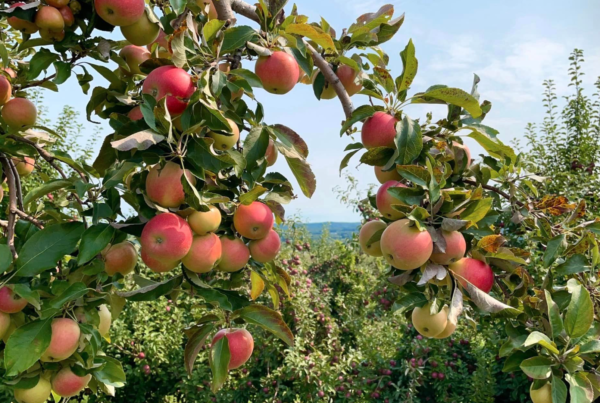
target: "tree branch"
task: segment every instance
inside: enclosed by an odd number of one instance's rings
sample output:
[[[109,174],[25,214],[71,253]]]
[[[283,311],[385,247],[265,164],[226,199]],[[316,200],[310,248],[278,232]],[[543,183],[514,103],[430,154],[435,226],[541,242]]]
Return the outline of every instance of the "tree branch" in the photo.
[[[30,222],[40,229],[43,229],[44,227],[43,223],[35,218],[18,209],[14,209],[14,211],[11,210],[11,212],[17,215],[23,219]]]
[[[231,1],[230,7],[234,12],[252,20],[258,23],[261,23],[256,12],[256,7],[241,0],[226,0],[227,2]],[[219,11],[218,3],[221,3],[221,1],[215,1],[215,6]]]
[[[16,214],[14,211],[17,210],[17,195],[15,177],[10,166],[10,159],[4,154],[0,160],[7,178],[9,190],[9,212],[7,234],[7,243],[11,251],[13,258],[17,260],[18,256],[15,246],[15,236]]]
[[[474,181],[463,179],[463,183],[475,186],[482,186],[482,188],[492,191],[510,201],[514,199],[513,197],[512,197],[507,193],[498,188],[493,186],[480,184]],[[515,203],[520,207],[524,207],[526,205],[525,204],[515,199]]]
[[[235,15],[233,11],[233,0],[214,0],[213,4],[217,12],[219,20],[225,21],[229,21],[231,25],[234,25],[236,21]]]

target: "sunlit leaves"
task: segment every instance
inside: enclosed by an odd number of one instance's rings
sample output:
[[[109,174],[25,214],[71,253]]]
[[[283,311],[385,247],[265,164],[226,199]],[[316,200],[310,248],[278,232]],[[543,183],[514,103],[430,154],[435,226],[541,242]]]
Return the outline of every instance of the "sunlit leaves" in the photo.
[[[593,322],[594,313],[593,304],[588,290],[572,278],[568,283],[568,289],[571,294],[571,299],[565,315],[564,326],[566,333],[572,338],[580,337],[586,334]]]
[[[253,304],[235,312],[235,314],[249,323],[261,326],[263,328],[278,337],[288,345],[293,347],[294,341],[294,337],[291,331],[279,313],[268,308],[266,306]]]
[[[6,345],[4,364],[7,372],[6,376],[14,376],[28,369],[38,361],[43,353],[50,345],[51,333],[51,326],[52,318],[48,318],[29,323],[19,328],[10,336]]]

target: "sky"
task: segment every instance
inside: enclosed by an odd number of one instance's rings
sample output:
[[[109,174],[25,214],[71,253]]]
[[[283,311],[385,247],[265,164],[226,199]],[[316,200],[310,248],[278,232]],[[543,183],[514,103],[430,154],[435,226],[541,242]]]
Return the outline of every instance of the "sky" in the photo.
[[[600,75],[600,5],[597,0],[506,0],[499,2],[428,0],[412,1],[346,0],[304,0],[297,2],[299,13],[309,16],[311,21],[319,21],[323,16],[337,32],[351,25],[360,14],[377,11],[383,4],[393,4],[397,16],[406,13],[405,22],[396,37],[381,47],[390,57],[390,67],[394,77],[402,72],[400,53],[411,38],[415,46],[420,69],[409,94],[422,91],[434,84],[442,84],[470,91],[474,73],[480,76],[479,92],[482,98],[492,102],[493,108],[485,123],[499,130],[502,141],[508,143],[523,136],[527,122],[539,122],[543,119],[542,84],[545,79],[555,79],[559,97],[570,93],[567,73],[570,53],[575,47],[585,51],[584,84],[588,95],[592,95],[593,84]],[[298,198],[285,207],[288,216],[297,215],[307,222],[358,222],[360,217],[350,207],[341,205],[333,188],[347,186],[347,182],[339,173],[339,165],[344,155],[344,147],[357,139],[339,136],[340,125],[345,116],[338,100],[317,101],[310,86],[299,85],[287,96],[273,95],[257,89],[255,94],[265,107],[267,124],[281,123],[293,129],[304,138],[310,149],[308,160],[317,178],[317,189],[311,200],[299,193]],[[45,92],[45,100],[51,116],[56,116],[66,104],[80,112],[83,122],[88,99],[73,78],[60,87],[60,93]],[[372,167],[360,166],[356,157],[344,172],[357,178],[363,193],[375,180]],[[428,110],[438,117],[445,116],[445,107],[408,105],[404,111],[412,118],[424,118]],[[272,169],[285,175],[294,183],[293,176],[281,157]],[[475,158],[484,151],[470,139],[465,139]],[[368,103],[368,97],[357,95],[353,97],[355,107]],[[94,124],[85,123],[84,138],[94,136]],[[101,77],[96,77],[91,87],[106,84]],[[104,123],[101,132],[103,136],[111,133],[108,124]],[[254,24],[241,17],[237,24]],[[249,62],[242,67],[254,69]]]

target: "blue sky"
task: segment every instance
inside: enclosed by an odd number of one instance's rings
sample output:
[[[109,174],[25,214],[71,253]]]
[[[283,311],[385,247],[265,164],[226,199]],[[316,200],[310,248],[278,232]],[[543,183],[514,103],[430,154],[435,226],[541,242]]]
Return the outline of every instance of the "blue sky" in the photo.
[[[390,66],[395,77],[403,71],[399,55],[412,37],[419,62],[419,72],[412,86],[412,92],[421,91],[434,84],[443,84],[470,90],[474,72],[482,78],[479,90],[482,98],[493,102],[493,109],[485,122],[499,130],[504,142],[523,136],[525,124],[543,120],[541,97],[543,79],[553,78],[556,82],[559,96],[569,93],[567,73],[569,53],[576,47],[585,50],[585,86],[591,96],[592,84],[600,74],[600,26],[600,5],[597,0],[519,0],[505,0],[500,2],[425,0],[408,2],[369,0],[304,0],[297,2],[300,13],[308,15],[313,22],[323,16],[339,33],[363,13],[376,11],[380,6],[388,3],[395,4],[396,14],[407,13],[404,25],[394,39],[382,47],[390,56]],[[317,191],[311,200],[302,195],[285,208],[289,215],[298,214],[308,222],[338,221],[347,222],[358,221],[359,217],[337,201],[333,188],[347,185],[337,172],[345,146],[354,140],[339,137],[340,122],[345,118],[338,100],[320,102],[315,99],[310,86],[299,85],[288,96],[276,96],[257,89],[256,94],[265,107],[267,122],[285,124],[299,133],[306,141],[310,149],[309,161],[318,178]],[[74,79],[60,87],[60,93],[44,92],[51,116],[55,116],[64,105],[72,105],[85,118],[86,97],[82,93]],[[363,190],[376,181],[370,166],[359,166],[356,158],[345,171],[359,179]],[[409,106],[404,110],[413,118],[423,117],[430,110],[439,116],[446,112],[438,107]],[[284,160],[280,159],[274,169],[293,179]],[[476,156],[483,151],[467,138],[466,142]],[[353,99],[355,106],[367,103],[367,97],[356,95]],[[85,124],[85,136],[93,136],[95,125]],[[97,78],[91,86],[103,85],[103,78]],[[102,134],[110,134],[108,125],[104,124]],[[249,63],[244,68],[254,68]],[[238,24],[245,23],[243,17]]]

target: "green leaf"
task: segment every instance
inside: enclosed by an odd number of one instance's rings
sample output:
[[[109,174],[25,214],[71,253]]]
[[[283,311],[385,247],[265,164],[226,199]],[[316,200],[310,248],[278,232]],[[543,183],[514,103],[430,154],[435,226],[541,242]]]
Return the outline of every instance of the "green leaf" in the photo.
[[[460,218],[461,220],[470,221],[473,223],[476,223],[482,220],[487,214],[491,208],[493,204],[493,198],[486,198],[484,199],[477,200],[468,204],[467,208],[461,213]]]
[[[124,85],[124,81],[121,80],[118,75],[108,68],[104,66],[88,63],[93,68],[108,81],[110,82],[110,84],[116,88],[119,88]]]
[[[229,362],[231,357],[229,348],[228,339],[224,336],[215,343],[212,347],[210,365],[213,376],[211,390],[216,393],[223,385],[227,380]]]
[[[574,374],[566,374],[565,378],[570,385],[570,403],[591,403],[594,398],[593,388],[591,383],[583,373],[579,372]]]
[[[249,70],[239,68],[237,69],[229,71],[231,75],[237,76],[242,78],[247,81],[250,86],[252,87],[259,88],[263,88],[262,82],[261,81],[259,77],[253,72]]]
[[[59,260],[64,256],[75,251],[80,238],[85,229],[83,223],[79,222],[69,222],[71,223],[58,224],[47,227],[30,237],[20,251],[19,256],[16,262],[16,271],[15,275],[23,277],[32,277],[56,266]]]
[[[566,261],[555,268],[555,273],[560,276],[564,275],[564,276],[568,275],[575,274],[590,270],[589,262],[586,257],[580,254],[576,254],[568,258]]]
[[[21,283],[13,285],[13,290],[17,295],[26,300],[33,306],[38,310],[41,308],[40,303],[40,293],[36,290],[32,290],[28,284]]]
[[[502,160],[507,157],[513,161],[517,161],[517,157],[514,151],[511,147],[504,144],[498,139],[492,139],[487,135],[471,127],[463,127],[463,129],[470,129],[474,130],[467,136],[472,138],[478,142],[492,157],[498,158]]]
[[[0,244],[0,274],[4,273],[5,272],[9,269],[13,262],[13,259],[12,254],[8,245],[4,244]]]
[[[537,344],[545,348],[551,352],[555,354],[559,354],[559,351],[550,339],[549,337],[542,333],[537,331],[534,331],[528,336],[523,346],[528,347]]]
[[[248,168],[251,169],[257,165],[257,161],[264,159],[269,143],[269,131],[262,127],[255,127],[249,132],[244,141],[243,150],[243,155],[246,160]]]
[[[285,342],[288,346],[293,347],[294,343],[294,338],[293,334],[279,313],[270,309],[263,305],[250,305],[236,312],[234,312],[248,323],[258,325],[270,332]]]
[[[514,351],[511,355],[506,358],[502,371],[506,373],[514,372],[519,369],[522,362],[527,359],[535,355],[535,351],[532,349],[525,351],[518,350]]]
[[[422,306],[427,302],[427,298],[424,294],[419,292],[420,293],[412,293],[406,294],[401,297],[395,301],[392,307],[392,310],[400,314],[404,312],[408,311],[418,306]]]
[[[419,156],[423,148],[423,145],[420,125],[405,115],[401,122],[398,123],[396,127],[397,131],[395,142],[399,154],[397,160],[398,164],[403,165],[410,164],[413,160]]]
[[[257,31],[248,26],[238,26],[226,30],[224,33],[224,37],[221,52],[223,54],[229,53],[237,49],[245,46],[246,42],[251,42],[258,39],[258,35]]]
[[[5,352],[4,363],[6,370],[6,376],[15,376],[33,366],[41,357],[45,350],[49,347],[51,339],[51,327],[52,317],[47,319],[37,320],[20,327],[10,336],[7,342]]]
[[[559,307],[553,300],[551,294],[548,290],[545,290],[545,295],[548,308],[548,316],[553,338],[558,337],[564,330],[564,326]]]
[[[559,377],[553,374],[551,383],[552,389],[552,403],[566,403],[568,393],[566,385],[563,380]]]
[[[571,294],[571,299],[565,315],[564,327],[568,335],[572,338],[577,338],[585,335],[592,325],[594,314],[593,304],[589,293],[586,288],[585,288],[575,280],[571,279],[568,283],[568,289]]]
[[[415,56],[415,48],[411,38],[409,42],[405,48],[400,54],[403,64],[403,71],[401,76],[396,79],[396,83],[397,91],[399,92],[408,90],[414,79],[417,73],[418,69],[418,61]]]
[[[72,284],[65,290],[59,295],[51,299],[44,302],[42,313],[42,317],[46,318],[54,315],[60,311],[64,305],[81,297],[87,294],[89,290],[85,284],[80,282]]]
[[[114,358],[106,356],[98,356],[95,361],[102,363],[102,366],[97,370],[93,372],[94,377],[99,381],[105,384],[118,388],[124,387],[126,380],[126,376],[120,361]]]
[[[543,259],[545,269],[550,266],[556,259],[556,257],[564,247],[566,236],[565,234],[561,234],[549,240]]]
[[[58,85],[62,84],[67,81],[70,77],[72,72],[71,65],[70,63],[59,61],[55,61],[54,65],[56,69],[56,75],[52,82]]]
[[[586,343],[582,345],[580,349],[579,354],[585,354],[600,353],[600,340],[591,340]]]
[[[430,103],[429,99],[431,98],[443,101],[449,104],[458,106],[463,108],[474,118],[481,116],[482,112],[478,101],[468,93],[458,88],[453,88],[443,87],[430,90],[423,94],[415,95],[414,103]]]
[[[388,188],[388,192],[397,199],[410,206],[413,205],[419,205],[423,199],[425,194],[424,190],[419,188],[407,188],[394,187]]]
[[[309,150],[307,145],[300,135],[290,128],[281,124],[276,124],[270,127],[273,131],[279,141],[281,142],[287,147],[291,148],[304,158],[307,158],[309,154]]]
[[[32,80],[36,79],[40,74],[43,71],[47,70],[49,66],[59,58],[59,55],[51,52],[45,48],[41,48],[31,59],[29,63],[29,70],[27,73],[27,79]]]
[[[306,197],[311,198],[316,189],[316,178],[310,166],[303,157],[294,150],[287,147],[280,143],[275,143],[277,150],[284,156],[302,191]]]
[[[228,154],[215,155],[211,151],[206,139],[192,137],[188,143],[188,155],[189,159],[187,161],[198,167],[215,173],[235,165],[235,160]]]
[[[334,41],[330,35],[319,28],[312,25],[306,24],[291,24],[286,27],[286,33],[298,35],[306,37],[310,39],[327,51],[330,51],[337,54],[337,52]]]
[[[23,203],[26,206],[42,197],[43,197],[50,193],[73,186],[73,183],[68,180],[59,179],[55,180],[52,180],[30,190],[24,198]]]
[[[77,262],[79,266],[86,264],[95,257],[109,244],[115,233],[115,228],[108,224],[101,223],[88,228],[82,236],[79,254]]]
[[[214,324],[206,324],[201,326],[200,326],[198,330],[190,337],[186,345],[184,353],[184,363],[187,373],[191,376],[193,369],[194,363],[200,351],[205,344],[206,340],[208,336],[214,329]]]
[[[129,292],[117,292],[117,295],[130,301],[140,302],[141,301],[153,301],[164,295],[170,294],[173,290],[181,285],[183,277],[180,275],[164,281],[160,283],[153,283]]]
[[[374,115],[376,111],[374,107],[370,105],[363,105],[354,110],[350,119],[345,121],[339,134],[342,135],[356,123],[364,120]]]
[[[553,365],[553,361],[547,357],[537,356],[525,360],[521,363],[520,368],[524,373],[532,378],[537,379],[547,379],[551,374],[551,366]]]

